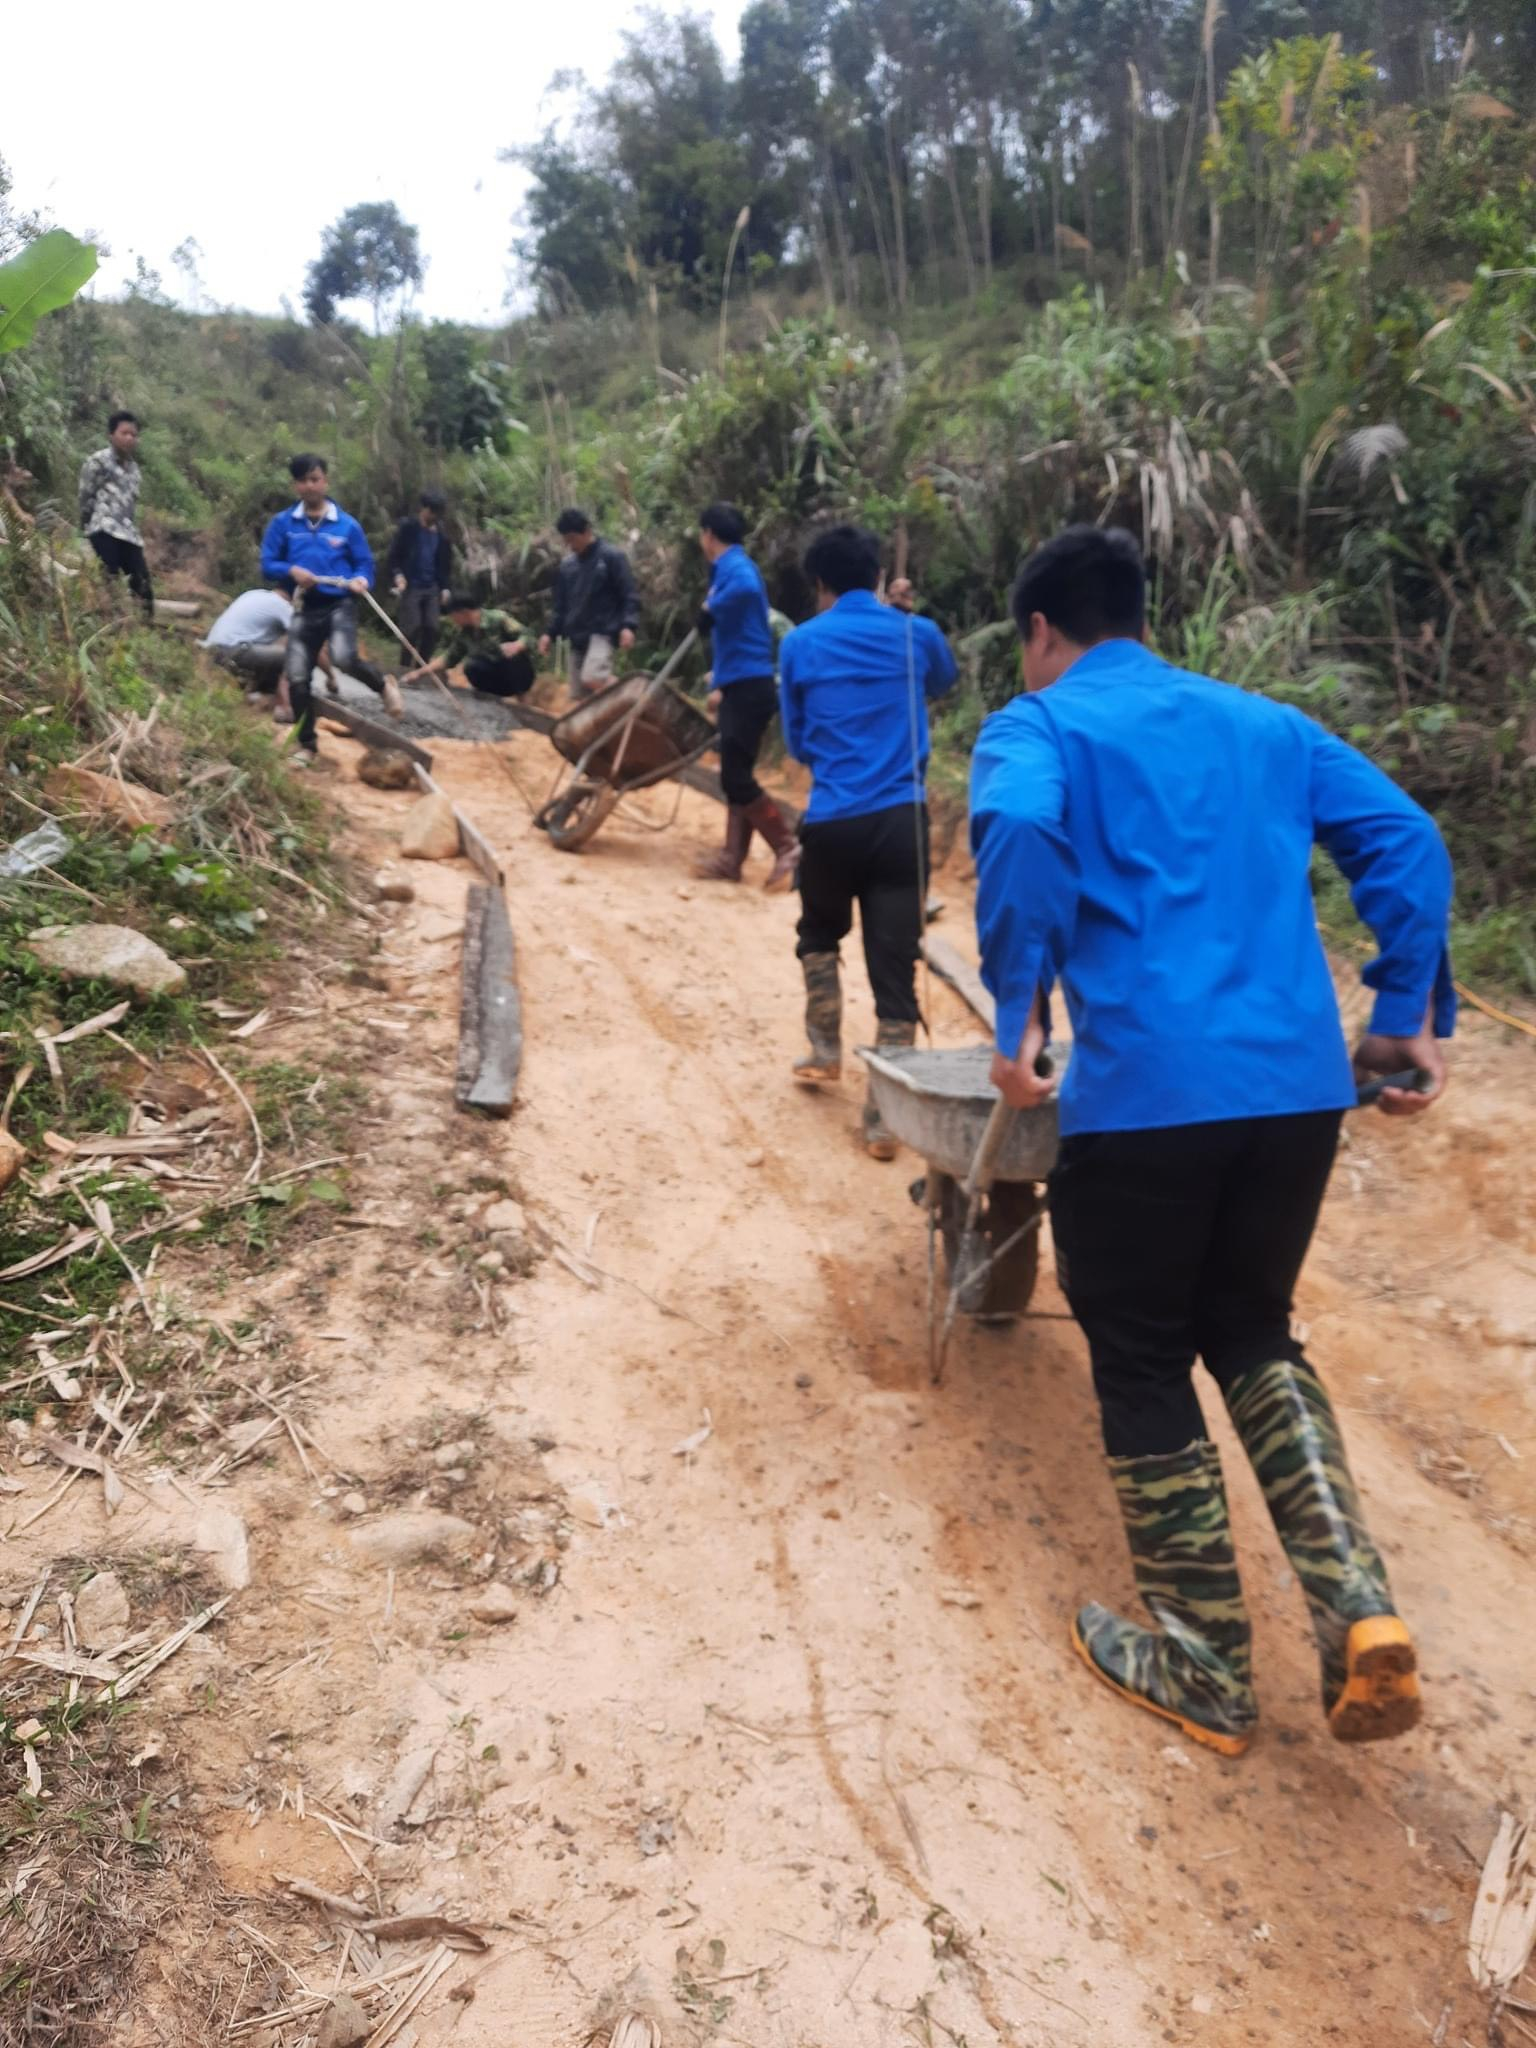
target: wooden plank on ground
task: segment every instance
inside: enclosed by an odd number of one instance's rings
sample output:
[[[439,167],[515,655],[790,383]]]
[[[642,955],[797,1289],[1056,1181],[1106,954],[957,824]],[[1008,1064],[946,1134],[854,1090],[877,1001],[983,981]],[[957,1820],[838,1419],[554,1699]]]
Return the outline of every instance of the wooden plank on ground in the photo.
[[[996,1016],[994,1000],[982,981],[978,969],[963,957],[949,941],[940,936],[929,935],[923,941],[923,954],[932,971],[951,986],[990,1030],[995,1030]]]
[[[498,886],[472,882],[468,892],[462,954],[461,1020],[455,1098],[459,1107],[498,1117],[510,1116],[520,1068],[523,1040],[520,1000],[515,973],[515,947],[504,891]]]
[[[332,719],[347,726],[354,736],[371,747],[403,752],[421,768],[430,771],[433,765],[433,757],[429,752],[397,731],[376,722],[338,700],[315,698],[316,716]]]

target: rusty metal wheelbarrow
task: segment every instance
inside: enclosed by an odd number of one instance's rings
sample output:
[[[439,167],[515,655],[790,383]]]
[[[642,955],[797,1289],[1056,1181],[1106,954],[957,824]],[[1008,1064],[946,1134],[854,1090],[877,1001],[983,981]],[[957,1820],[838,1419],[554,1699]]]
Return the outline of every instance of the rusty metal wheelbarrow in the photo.
[[[695,704],[672,685],[669,677],[697,638],[692,631],[656,676],[634,675],[617,680],[558,719],[549,732],[550,741],[573,769],[536,815],[535,822],[560,850],[576,851],[592,839],[624,795],[675,777],[717,742],[716,727]]]

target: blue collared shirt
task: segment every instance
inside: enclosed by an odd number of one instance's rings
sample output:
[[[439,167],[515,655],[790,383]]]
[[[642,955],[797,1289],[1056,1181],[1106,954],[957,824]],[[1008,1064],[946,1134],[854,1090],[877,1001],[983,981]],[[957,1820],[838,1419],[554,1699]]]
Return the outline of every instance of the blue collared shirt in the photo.
[[[1456,1017],[1446,938],[1453,880],[1448,856],[1432,818],[1361,754],[1292,707],[1172,667],[1128,639],[1092,647],[1047,691],[1017,698],[985,723],[973,759],[971,801],[983,978],[997,1000],[997,1047],[1016,1055],[1035,991],[1062,980],[1075,1040],[1061,1099],[1062,1133],[1153,1128],[1242,1117],[1347,1109],[1356,1099],[1350,1057],[1312,902],[1308,867],[1314,843],[1327,850],[1349,881],[1355,907],[1381,948],[1362,978],[1377,993],[1371,1029],[1398,1038],[1417,1034],[1432,1006],[1435,1032],[1449,1037]]]
[[[328,499],[320,519],[312,526],[301,504],[275,515],[269,523],[262,542],[261,566],[264,577],[292,591],[291,569],[302,566],[318,576],[348,578],[361,577],[371,586],[374,579],[374,559],[360,524]],[[332,587],[323,587],[313,595],[321,602],[335,601],[343,593]]]
[[[712,679],[714,687],[723,688],[744,680],[772,676],[776,666],[774,637],[771,628],[767,593],[759,570],[741,546],[733,544],[715,561],[706,603],[712,630]]]
[[[873,592],[855,591],[841,596],[831,608],[791,631],[782,642],[780,670],[781,719],[787,751],[812,770],[813,787],[805,822],[812,824],[922,801],[930,745],[926,703],[950,690],[957,674],[955,659],[935,623],[882,604]]]

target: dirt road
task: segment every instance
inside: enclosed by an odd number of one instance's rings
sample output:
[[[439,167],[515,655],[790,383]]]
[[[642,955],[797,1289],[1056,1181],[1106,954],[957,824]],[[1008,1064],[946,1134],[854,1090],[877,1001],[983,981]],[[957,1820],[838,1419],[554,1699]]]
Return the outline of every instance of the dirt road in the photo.
[[[792,900],[688,882],[688,855],[718,830],[719,810],[690,796],[670,834],[615,820],[579,859],[550,850],[491,751],[443,745],[438,774],[505,852],[528,1035],[521,1104],[510,1125],[471,1125],[448,1108],[464,867],[412,864],[419,901],[394,915],[370,1017],[338,1011],[333,1053],[371,1079],[382,1106],[352,1180],[357,1229],[302,1250],[240,1312],[282,1322],[294,1366],[318,1373],[310,1426],[350,1481],[308,1483],[291,1460],[241,1482],[255,1581],[227,1618],[219,1730],[182,1728],[226,1887],[268,1897],[278,1868],[498,1923],[489,1949],[413,2017],[419,2042],[469,2048],[571,2048],[623,2007],[654,2013],[666,2040],[813,2048],[952,2042],[971,2048],[1482,2041],[1485,2004],[1468,1982],[1463,1947],[1476,1874],[1499,1808],[1529,1803],[1536,1725],[1531,1579],[1536,1533],[1536,1127],[1529,1050],[1474,1022],[1444,1112],[1423,1131],[1356,1117],[1300,1305],[1347,1421],[1357,1469],[1426,1669],[1427,1722],[1399,1745],[1349,1753],[1324,1734],[1302,1602],[1219,1416],[1255,1623],[1264,1732],[1234,1765],[1183,1744],[1095,1689],[1069,1651],[1066,1622],[1082,1597],[1130,1598],[1126,1551],[1101,1463],[1083,1346],[1048,1281],[1020,1330],[962,1336],[942,1393],[925,1383],[922,1225],[905,1192],[914,1164],[874,1165],[853,1144],[857,1095],[807,1096],[785,1078],[800,1041]],[[367,1528],[406,1508],[446,1508],[474,1525],[453,1561],[387,1570],[356,1549]],[[379,858],[407,799],[336,781],[360,847]],[[279,1814],[298,1786],[389,1848]],[[387,1788],[428,1753],[433,1777],[397,1831]],[[484,1577],[512,1584],[516,1619],[482,1624],[470,1612]],[[499,750],[541,795],[548,747],[523,735]],[[939,1042],[976,1035],[957,999],[932,991]],[[525,1220],[493,1244],[477,1219],[510,1194]],[[970,945],[964,876],[950,874],[949,931]],[[872,1028],[862,970],[854,974],[853,1037]]]

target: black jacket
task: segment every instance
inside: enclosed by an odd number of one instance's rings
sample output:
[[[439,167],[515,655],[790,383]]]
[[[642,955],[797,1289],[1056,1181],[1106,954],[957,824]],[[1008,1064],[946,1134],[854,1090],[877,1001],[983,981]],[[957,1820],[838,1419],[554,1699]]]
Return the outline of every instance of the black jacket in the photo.
[[[405,575],[409,581],[415,559],[415,536],[422,530],[416,515],[408,515],[399,521],[390,547],[385,566],[385,584],[390,585],[397,574]],[[452,545],[440,525],[436,532],[436,587],[440,592],[449,590],[452,585]]]
[[[614,639],[624,630],[635,630],[639,619],[639,598],[629,561],[623,551],[598,537],[582,556],[567,552],[556,573],[549,633],[552,637],[583,643],[596,636]]]

